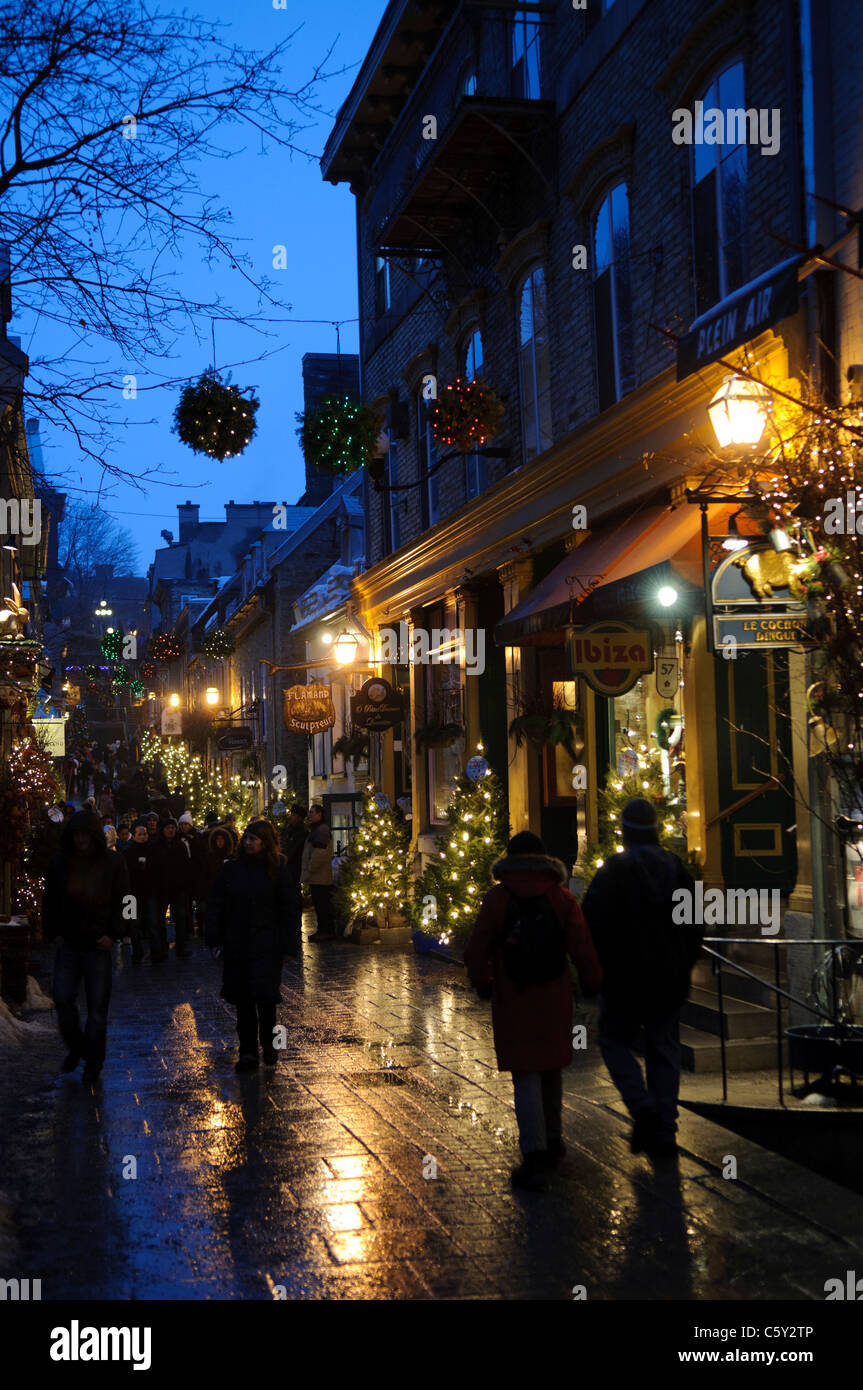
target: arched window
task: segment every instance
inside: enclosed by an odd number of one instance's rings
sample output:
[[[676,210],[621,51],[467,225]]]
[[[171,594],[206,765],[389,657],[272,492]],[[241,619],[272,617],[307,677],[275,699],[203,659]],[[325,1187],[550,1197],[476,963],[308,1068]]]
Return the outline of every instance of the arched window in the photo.
[[[461,366],[462,377],[468,382],[483,378],[483,345],[481,332],[478,327],[470,331],[463,348]],[[480,494],[487,485],[486,458],[475,449],[465,456],[465,486],[466,500],[471,500]]]
[[[725,117],[723,132],[725,143],[697,143],[692,146],[693,198],[692,202],[694,270],[697,313],[702,313],[746,281],[747,175],[746,121],[732,123]],[[737,60],[713,78],[701,95],[705,113],[712,109],[725,113],[744,111],[744,64]]]
[[[543,268],[538,266],[529,272],[520,285],[517,298],[518,312],[519,371],[524,457],[527,462],[552,444],[551,383],[546,284]]]
[[[630,273],[630,245],[627,185],[619,182],[603,199],[595,219],[593,245],[594,304],[597,351],[597,373],[600,410],[606,408],[635,386]]]

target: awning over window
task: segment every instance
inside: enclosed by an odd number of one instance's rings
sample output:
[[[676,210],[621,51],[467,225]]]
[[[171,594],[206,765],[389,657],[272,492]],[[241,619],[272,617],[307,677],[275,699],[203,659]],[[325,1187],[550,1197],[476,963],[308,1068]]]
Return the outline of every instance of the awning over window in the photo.
[[[595,530],[494,627],[495,641],[501,645],[551,645],[563,642],[565,627],[570,621],[580,625],[611,616],[644,618],[646,612],[658,617],[656,594],[664,584],[671,584],[686,595],[702,591],[702,564],[700,534],[701,508],[684,502],[677,507],[651,507],[626,520]],[[734,507],[713,504],[707,510],[711,534],[724,534],[727,519]]]

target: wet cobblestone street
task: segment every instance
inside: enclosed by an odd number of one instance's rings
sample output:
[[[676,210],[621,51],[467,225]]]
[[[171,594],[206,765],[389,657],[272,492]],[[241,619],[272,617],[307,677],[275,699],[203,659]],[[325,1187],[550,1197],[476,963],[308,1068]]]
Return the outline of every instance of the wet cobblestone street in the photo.
[[[679,1162],[657,1166],[628,1152],[629,1126],[599,1060],[592,1028],[589,1049],[565,1075],[564,1136],[569,1153],[547,1194],[513,1194],[508,1175],[518,1153],[510,1078],[494,1069],[489,1006],[476,1000],[459,968],[444,961],[335,944],[305,946],[301,964],[286,966],[279,1019],[288,1029],[288,1047],[276,1069],[237,1076],[233,1011],[218,998],[220,972],[197,940],[193,958],[133,969],[122,947],[112,997],[107,1064],[95,1093],[57,1072],[63,1049],[47,1013],[48,1030],[5,1052],[0,1118],[0,1191],[11,1220],[19,1276],[42,1279],[42,1299],[272,1299],[282,1288],[289,1299],[571,1299],[578,1284],[590,1299],[823,1299],[824,1281],[861,1265],[863,1199],[684,1111]],[[723,1157],[738,1159],[738,1181],[722,1179]]]

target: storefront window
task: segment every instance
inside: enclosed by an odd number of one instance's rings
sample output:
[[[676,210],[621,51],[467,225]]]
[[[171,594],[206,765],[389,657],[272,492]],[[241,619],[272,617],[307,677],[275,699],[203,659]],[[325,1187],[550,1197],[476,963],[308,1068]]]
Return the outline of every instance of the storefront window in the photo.
[[[643,794],[650,799],[661,798],[658,808],[669,848],[675,849],[673,840],[686,841],[686,781],[684,728],[682,690],[677,689],[673,695],[658,693],[655,675],[642,677],[626,694],[608,701],[610,746],[613,751],[612,771],[620,778],[640,776],[643,784]],[[675,659],[674,646],[661,653]]]

